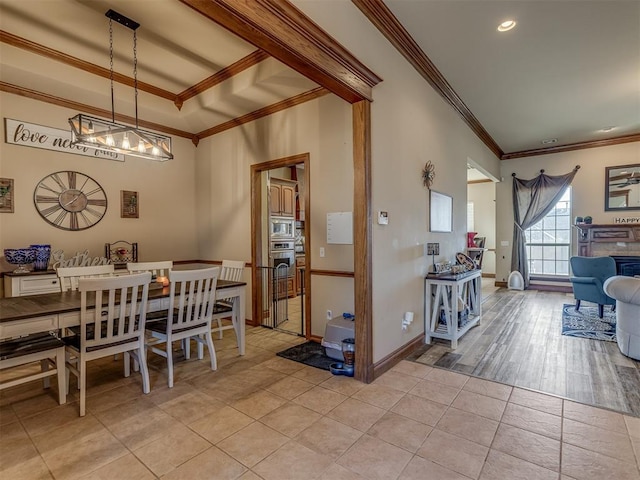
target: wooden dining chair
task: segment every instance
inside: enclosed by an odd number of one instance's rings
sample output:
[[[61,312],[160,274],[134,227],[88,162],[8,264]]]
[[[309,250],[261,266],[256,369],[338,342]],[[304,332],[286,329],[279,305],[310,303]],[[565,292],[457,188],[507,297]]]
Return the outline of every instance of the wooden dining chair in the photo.
[[[144,272],[146,271],[151,272],[153,278],[168,277],[170,272],[173,268],[173,261],[158,261],[154,262],[149,262],[127,263],[126,266],[128,273],[135,273]]]
[[[213,331],[219,333],[219,339],[223,339],[223,331],[225,330],[234,329],[233,325],[227,325],[223,326],[222,321],[223,318],[229,317],[233,309],[233,298],[226,298],[217,301],[215,307],[213,318],[217,323],[217,327],[213,328]],[[223,260],[219,279],[222,280],[237,281],[241,281],[244,271],[245,265],[245,261]]]
[[[150,389],[145,346],[145,329],[148,294],[151,276],[149,272],[137,274],[100,278],[81,278],[78,282],[78,289],[81,294],[81,321],[79,334],[63,338],[72,359],[67,361],[67,370],[77,376],[80,393],[80,416],[84,416],[86,408],[86,383],[87,363],[92,360],[124,352],[125,377],[130,376],[130,355],[134,357],[142,373],[143,393],[149,393]]]
[[[200,344],[208,346],[212,370],[216,370],[217,366],[216,356],[211,333],[211,324],[215,301],[217,282],[220,271],[219,267],[205,269],[174,271],[169,273],[170,281],[169,309],[163,312],[163,318],[157,320],[159,312],[154,312],[154,321],[147,324],[147,330],[154,339],[147,344],[151,351],[166,358],[168,370],[168,385],[171,389],[174,383],[173,372],[173,360],[172,345],[174,341],[184,340],[188,343],[192,339]],[[198,347],[198,358],[203,359],[203,349]],[[185,355],[188,359],[188,348],[185,348]],[[157,347],[164,343],[164,350]]]
[[[50,332],[43,332],[0,341],[0,370],[7,370],[37,362],[40,362],[40,371],[27,373],[14,377],[8,376],[7,380],[0,381],[0,390],[40,379],[44,380],[44,388],[49,388],[49,376],[57,375],[58,389],[58,400],[60,404],[66,403],[66,396],[67,390],[65,382],[65,344]],[[49,370],[52,365],[55,369]]]
[[[56,272],[60,281],[61,292],[65,292],[71,290],[78,290],[78,282],[80,278],[99,277],[112,276],[115,272],[113,263],[108,265],[73,267],[58,267]]]

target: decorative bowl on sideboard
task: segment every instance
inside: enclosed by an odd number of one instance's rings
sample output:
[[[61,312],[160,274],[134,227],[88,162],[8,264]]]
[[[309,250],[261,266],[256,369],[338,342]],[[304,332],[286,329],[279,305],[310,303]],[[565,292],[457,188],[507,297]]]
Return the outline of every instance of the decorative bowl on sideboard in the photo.
[[[19,265],[12,273],[28,273],[29,271],[25,265],[33,263],[35,260],[35,250],[31,248],[20,248],[16,249],[4,249],[5,260],[9,263],[13,265]]]

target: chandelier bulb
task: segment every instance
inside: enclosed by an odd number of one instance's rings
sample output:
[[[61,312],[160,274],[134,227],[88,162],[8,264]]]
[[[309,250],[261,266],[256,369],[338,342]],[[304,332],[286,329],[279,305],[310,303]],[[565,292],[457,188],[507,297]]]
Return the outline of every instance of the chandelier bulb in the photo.
[[[141,138],[138,143],[138,147],[137,148],[138,152],[142,153],[146,152],[146,148],[143,140]]]
[[[152,154],[155,156],[159,156],[160,155],[160,151],[157,146],[153,146],[152,150]]]
[[[129,140],[128,135],[125,131],[123,138],[121,146],[122,148],[127,150],[131,149],[131,146]]]
[[[105,142],[108,146],[114,146],[115,144],[114,138],[113,137],[111,133],[111,129],[109,126],[108,132],[106,137]]]

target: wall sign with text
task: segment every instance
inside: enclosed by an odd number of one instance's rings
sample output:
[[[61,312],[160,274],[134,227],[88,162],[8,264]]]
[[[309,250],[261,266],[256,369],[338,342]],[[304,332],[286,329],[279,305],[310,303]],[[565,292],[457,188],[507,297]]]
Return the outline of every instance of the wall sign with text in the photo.
[[[119,161],[124,161],[126,156],[113,152],[107,152],[93,149],[78,145],[77,146],[71,145],[71,131],[19,121],[5,117],[5,143],[56,151],[104,159]]]

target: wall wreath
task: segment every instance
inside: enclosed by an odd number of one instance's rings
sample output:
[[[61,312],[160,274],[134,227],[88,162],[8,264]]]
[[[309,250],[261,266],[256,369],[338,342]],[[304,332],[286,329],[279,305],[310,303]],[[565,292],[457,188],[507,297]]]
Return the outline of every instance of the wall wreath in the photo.
[[[422,175],[423,185],[428,188],[430,188],[432,184],[435,177],[435,167],[431,161],[427,161],[422,171]]]

